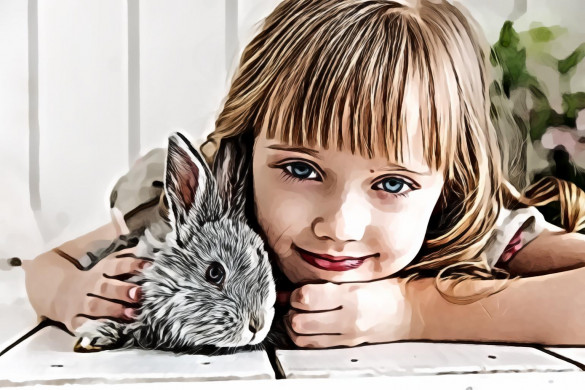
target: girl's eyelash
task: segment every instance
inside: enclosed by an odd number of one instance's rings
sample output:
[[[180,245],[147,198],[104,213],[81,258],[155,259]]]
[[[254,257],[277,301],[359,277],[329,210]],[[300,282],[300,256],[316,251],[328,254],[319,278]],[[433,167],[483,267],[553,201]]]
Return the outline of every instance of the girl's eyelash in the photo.
[[[301,182],[306,181],[322,181],[320,169],[316,168],[310,163],[303,160],[294,160],[290,161],[286,161],[272,167],[281,169],[281,177],[285,182],[292,181],[297,181]],[[397,198],[400,197],[408,197],[409,193],[416,189],[414,185],[401,178],[394,176],[386,176],[376,182],[371,188],[377,191],[384,191]],[[376,187],[387,180],[394,180],[409,187],[410,191],[399,193],[395,193]],[[306,177],[308,178],[300,177],[294,174],[294,165],[296,164],[298,168],[299,166],[304,169],[309,169],[311,174],[315,174],[315,178]]]
[[[293,160],[295,161],[290,161],[273,166],[282,170],[281,174],[282,178],[286,181],[322,181],[321,176],[323,175],[320,170],[315,167],[311,164],[305,161]],[[300,177],[294,174],[294,169],[295,163],[298,167],[300,166],[306,169],[308,168],[310,171],[309,173],[313,174],[314,173],[316,177],[313,178],[309,177],[306,178]]]
[[[416,189],[415,186],[408,182],[398,177],[392,176],[387,176],[376,182],[372,187],[372,189],[379,191],[384,191],[397,198],[400,197],[408,197],[409,193]],[[388,180],[394,180],[407,186],[410,188],[410,191],[399,193],[394,193],[377,187],[382,183],[383,183]]]

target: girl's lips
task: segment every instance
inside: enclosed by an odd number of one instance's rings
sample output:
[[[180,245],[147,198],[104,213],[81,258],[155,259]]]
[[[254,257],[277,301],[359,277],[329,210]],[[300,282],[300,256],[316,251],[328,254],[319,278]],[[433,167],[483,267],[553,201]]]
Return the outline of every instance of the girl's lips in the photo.
[[[323,254],[316,254],[294,246],[294,249],[300,254],[301,258],[310,264],[320,269],[332,271],[345,271],[357,268],[363,264],[364,260],[375,255],[371,255],[355,258],[356,257],[338,256],[334,256]]]

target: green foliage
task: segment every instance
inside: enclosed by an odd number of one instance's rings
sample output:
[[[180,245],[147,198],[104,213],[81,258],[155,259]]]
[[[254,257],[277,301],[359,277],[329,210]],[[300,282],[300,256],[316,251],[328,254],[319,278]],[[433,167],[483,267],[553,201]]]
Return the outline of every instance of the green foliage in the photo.
[[[503,69],[503,77],[502,84],[503,90],[507,97],[510,97],[510,91],[514,89],[522,87],[529,88],[533,86],[538,86],[538,81],[528,73],[526,66],[526,50],[519,45],[520,41],[518,33],[514,30],[512,22],[506,21],[500,33],[499,39],[492,48],[490,58],[493,65],[499,64]]]
[[[534,42],[547,42],[552,40],[555,39],[555,35],[551,29],[547,27],[536,27],[538,28],[533,28],[529,30],[529,33],[531,37]]]
[[[582,43],[578,48],[573,51],[566,59],[558,61],[558,71],[562,74],[566,74],[572,69],[576,67],[585,57],[585,43]]]
[[[570,93],[562,95],[563,107],[564,112],[567,117],[574,120],[577,116],[577,112],[585,108],[585,92],[578,92],[576,93]]]
[[[490,54],[490,60],[493,66],[501,66],[502,70],[501,88],[495,81],[490,87],[490,95],[493,99],[490,109],[491,117],[497,119],[499,109],[496,104],[511,104],[511,102],[502,103],[503,94],[510,99],[514,91],[514,102],[525,98],[516,106],[512,106],[512,115],[518,126],[518,130],[524,134],[528,133],[531,141],[540,140],[548,128],[564,126],[574,129],[579,111],[585,109],[585,92],[574,92],[566,89],[571,87],[570,79],[576,74],[575,70],[585,57],[585,43],[580,44],[570,55],[563,59],[556,58],[552,55],[553,45],[558,45],[557,38],[565,34],[568,29],[558,26],[547,27],[540,25],[521,33],[515,31],[512,21],[506,21],[502,27],[498,41],[493,45]],[[554,160],[549,167],[534,175],[534,182],[543,176],[551,175],[574,183],[580,188],[585,190],[585,171],[577,167],[565,149],[550,151],[549,157]],[[544,86],[528,69],[527,64],[531,66],[536,63],[539,67],[545,66],[558,72],[558,80],[562,101],[562,113],[552,108]],[[559,210],[549,208],[542,211],[549,222],[559,215]],[[531,102],[529,114],[522,111],[530,101]],[[551,90],[558,90],[556,85]]]
[[[541,84],[538,79],[531,74],[527,68],[527,51],[521,39],[529,37],[533,43],[540,43],[540,46],[531,46],[533,55],[548,59],[547,65],[557,68],[560,74],[565,74],[576,67],[585,57],[585,43],[581,44],[575,51],[565,59],[561,60],[556,59],[546,52],[534,53],[535,50],[545,50],[548,46],[541,43],[551,42],[567,30],[558,26],[550,27],[538,26],[521,35],[515,30],[511,21],[506,21],[501,29],[498,41],[493,45],[490,54],[490,60],[493,66],[501,65],[502,69],[502,91],[498,88],[491,88],[491,93],[503,93],[509,98],[512,91],[524,88],[532,100],[532,108],[529,114],[529,133],[532,140],[539,140],[550,126],[574,126],[577,112],[585,107],[585,92],[563,94],[563,113],[558,113],[552,108]]]

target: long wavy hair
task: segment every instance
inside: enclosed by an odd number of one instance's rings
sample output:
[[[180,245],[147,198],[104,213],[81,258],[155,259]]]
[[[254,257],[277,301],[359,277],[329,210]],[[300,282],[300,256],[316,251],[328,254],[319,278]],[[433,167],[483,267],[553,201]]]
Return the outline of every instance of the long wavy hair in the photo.
[[[263,125],[267,124],[268,136],[295,145],[344,148],[365,157],[382,156],[401,163],[408,129],[415,125],[421,129],[425,160],[429,166],[444,173],[445,184],[429,225],[423,246],[417,258],[398,275],[403,277],[435,276],[437,282],[454,281],[449,287],[438,289],[452,302],[470,302],[501,290],[505,284],[473,296],[459,297],[452,293],[454,285],[470,278],[511,280],[505,271],[492,269],[482,252],[492,235],[501,207],[516,208],[560,201],[563,228],[570,232],[584,228],[585,194],[574,185],[551,177],[543,179],[520,194],[506,179],[495,129],[489,115],[490,103],[488,88],[491,78],[483,45],[485,41],[471,19],[451,4],[442,0],[399,1],[377,0],[284,0],[264,21],[261,30],[244,50],[222,110],[217,118],[214,129],[200,149],[209,162],[221,165],[216,157],[228,144],[239,149],[242,156],[250,157],[255,139]],[[342,122],[343,110],[349,110],[349,124]]]

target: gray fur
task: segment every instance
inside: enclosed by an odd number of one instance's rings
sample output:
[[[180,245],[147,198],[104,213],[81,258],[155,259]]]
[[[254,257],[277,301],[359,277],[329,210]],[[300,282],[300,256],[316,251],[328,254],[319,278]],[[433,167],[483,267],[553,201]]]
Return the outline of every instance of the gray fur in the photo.
[[[195,352],[203,346],[234,347],[259,344],[266,337],[274,316],[275,286],[263,240],[245,223],[243,204],[236,186],[225,186],[226,179],[220,179],[222,186],[221,194],[217,183],[203,159],[182,134],[176,133],[170,136],[165,177],[165,193],[170,207],[169,222],[162,219],[143,230],[123,237],[95,257],[95,261],[137,240],[137,256],[154,258],[153,266],[146,269],[132,281],[142,284],[142,301],[139,315],[135,321],[127,323],[110,320],[90,320],[75,331],[81,338],[76,350],[84,351],[136,346],[149,349],[160,349],[181,352]],[[219,286],[208,281],[205,274],[212,263],[220,263],[225,271],[224,282]],[[192,202],[185,201],[185,183],[196,183]],[[251,324],[258,330],[254,335],[250,328]],[[239,182],[242,178],[238,177],[230,183]],[[233,157],[227,164],[235,164]],[[228,160],[231,156],[222,156]]]

